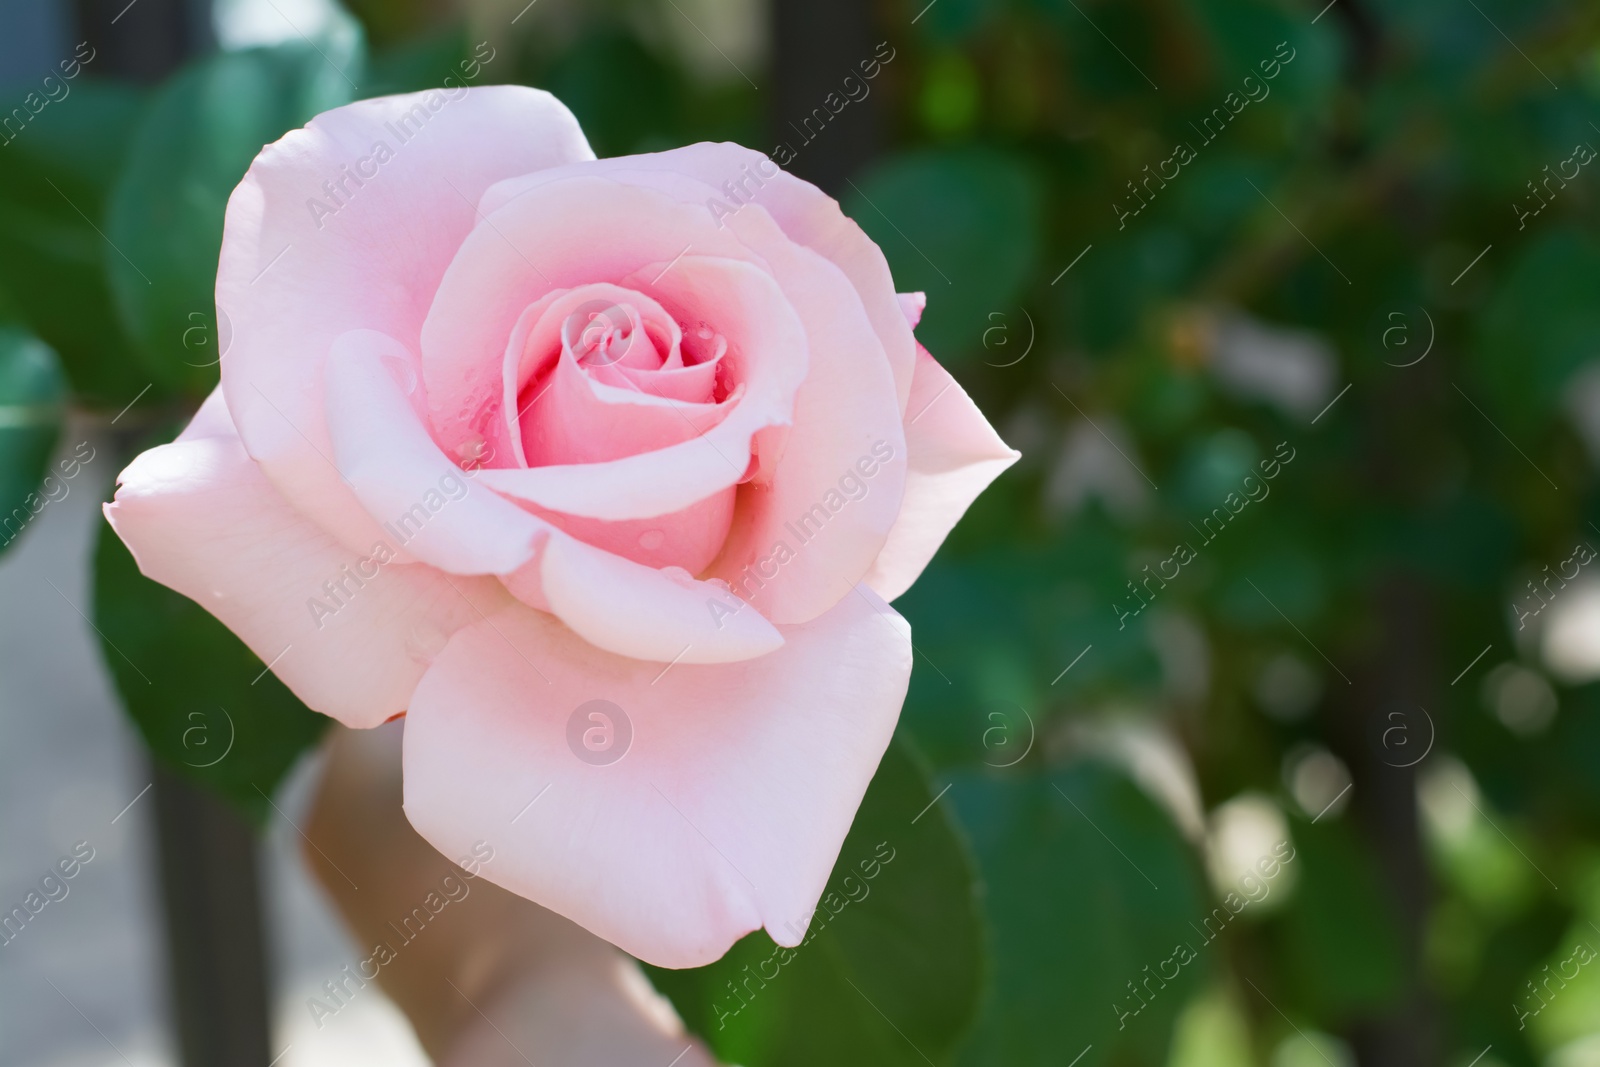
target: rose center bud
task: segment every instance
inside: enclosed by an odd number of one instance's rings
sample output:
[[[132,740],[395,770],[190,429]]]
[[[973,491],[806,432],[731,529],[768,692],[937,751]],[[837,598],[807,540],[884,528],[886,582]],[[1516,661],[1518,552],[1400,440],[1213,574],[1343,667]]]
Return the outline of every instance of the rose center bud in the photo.
[[[738,383],[727,338],[687,307],[665,307],[649,294],[608,283],[596,283],[549,295],[526,311],[507,349],[517,361],[516,428],[527,467],[612,463],[685,445],[719,425],[737,402]],[[719,553],[731,523],[737,489],[730,484],[673,512],[634,519],[603,520],[538,508],[535,513],[586,543],[652,567],[676,567],[686,574],[701,573]]]
[[[660,363],[660,354],[655,351],[638,310],[630,304],[591,301],[567,315],[562,324],[561,335],[564,346],[571,351],[579,364],[587,368],[606,367],[621,363],[631,354],[635,357],[628,361],[628,365],[652,369]]]

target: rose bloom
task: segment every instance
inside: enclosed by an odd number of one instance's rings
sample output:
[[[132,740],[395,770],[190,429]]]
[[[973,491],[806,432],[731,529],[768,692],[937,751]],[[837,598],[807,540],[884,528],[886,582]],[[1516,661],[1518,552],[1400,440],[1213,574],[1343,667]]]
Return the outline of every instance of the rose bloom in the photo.
[[[886,603],[908,588],[976,495],[1015,458],[960,387],[912,337],[923,297],[897,294],[883,255],[832,199],[755,152],[724,143],[597,161],[570,112],[546,92],[507,85],[366,100],[324,114],[263,150],[229,200],[216,288],[219,318],[230,325],[219,385],[178,439],[135,458],[105,514],[146,575],[194,599],[239,635],[307,706],[361,729],[404,713],[404,811],[417,830],[448,857],[493,849],[480,875],[560,913],[644,960],[670,968],[705,964],[763,925],[780,945],[797,945],[896,723],[913,663],[908,624]]]

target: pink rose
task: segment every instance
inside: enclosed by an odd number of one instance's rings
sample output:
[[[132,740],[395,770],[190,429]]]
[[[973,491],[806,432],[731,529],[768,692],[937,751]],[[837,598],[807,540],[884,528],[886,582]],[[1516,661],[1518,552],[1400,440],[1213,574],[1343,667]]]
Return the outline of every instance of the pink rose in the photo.
[[[912,663],[908,624],[885,603],[907,589],[975,496],[1017,457],[911,333],[923,299],[897,296],[880,250],[821,192],[735,144],[702,144],[659,154],[596,161],[572,115],[548,93],[508,85],[367,100],[326,113],[262,151],[229,202],[216,290],[218,314],[232,325],[218,387],[177,441],[142,454],[124,472],[107,516],[148,576],[193,598],[233,629],[309,707],[361,728],[405,712],[404,809],[417,830],[448,857],[493,853],[479,874],[566,916],[650,963],[678,967],[704,964],[762,925],[780,945],[797,944],[897,720]]]

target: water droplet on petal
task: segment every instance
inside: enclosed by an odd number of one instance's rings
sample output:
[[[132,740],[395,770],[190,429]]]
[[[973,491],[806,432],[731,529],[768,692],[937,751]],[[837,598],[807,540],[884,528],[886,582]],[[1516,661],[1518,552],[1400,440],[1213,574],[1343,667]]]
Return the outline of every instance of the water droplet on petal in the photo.
[[[694,582],[693,576],[684,568],[674,565],[670,565],[660,569],[660,573],[677,583],[688,585]]]
[[[479,434],[473,434],[459,442],[456,448],[459,464],[463,469],[474,469],[481,463],[488,450],[485,438]]]

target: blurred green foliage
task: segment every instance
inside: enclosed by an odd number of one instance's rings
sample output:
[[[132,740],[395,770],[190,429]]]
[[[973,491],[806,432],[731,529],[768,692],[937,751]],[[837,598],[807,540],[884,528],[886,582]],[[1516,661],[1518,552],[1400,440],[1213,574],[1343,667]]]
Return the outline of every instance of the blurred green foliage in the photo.
[[[52,454],[58,440],[67,397],[66,380],[55,352],[36,337],[0,316],[0,551],[17,539],[40,511],[59,496],[59,478],[47,472]]]
[[[919,656],[902,728],[835,872],[887,839],[900,858],[724,1030],[713,1005],[774,947],[758,933],[710,969],[656,976],[691,1026],[741,1063],[1265,1064],[1569,1064],[1600,1042],[1600,979],[1533,988],[1581,940],[1600,947],[1600,685],[1550,669],[1541,628],[1580,595],[1563,585],[1537,623],[1519,629],[1536,578],[1600,530],[1593,469],[1600,454],[1599,170],[1569,172],[1577,144],[1600,146],[1600,8],[1564,0],[944,0],[878,9],[897,56],[873,88],[886,136],[881,156],[834,193],[884,252],[901,287],[929,293],[920,337],[1026,457],[981,499],[899,608],[913,623]],[[0,334],[1,498],[29,491],[56,430],[44,417],[61,395],[52,348],[80,405],[114,412],[150,382],[149,406],[192,404],[215,382],[214,354],[184,342],[205,319],[225,197],[261,144],[351,94],[335,64],[373,93],[432,87],[477,37],[459,27],[428,25],[425,4],[352,3],[371,40],[324,41],[338,65],[297,45],[204,59],[150,94],[85,78],[72,101],[7,148],[0,174],[0,283],[17,323]],[[572,107],[601,156],[722,138],[765,147],[766,100],[682,50],[672,5],[613,0],[525,18],[485,77],[548,87]],[[130,655],[145,642],[191,641],[219,671],[211,680],[134,678],[108,649],[108,662],[151,745],[182,765],[188,713],[226,705],[263,791],[316,732],[275,679],[235,695],[254,661],[193,605],[138,578],[115,538],[102,538],[97,618]],[[1209,942],[1200,927],[1228,897],[1226,804],[1259,797],[1281,817],[1242,839],[1261,853],[1292,840],[1294,875]],[[1133,1014],[1133,990],[1187,942],[1198,955]],[[254,808],[253,786],[223,777],[212,783]],[[1175,545],[1194,556],[1172,577]]]
[[[339,43],[292,45],[221,54],[196,63],[167,82],[150,101],[109,198],[106,216],[107,241],[138,256],[106,260],[114,300],[146,371],[161,385],[202,399],[216,381],[218,356],[185,342],[202,338],[195,328],[220,333],[213,297],[227,199],[262,147],[321,112],[354,100],[364,52],[360,35],[349,34]]]
[[[75,395],[83,402],[118,407],[132,399],[147,381],[132,364],[130,346],[109,295],[108,259],[118,255],[96,230],[104,226],[104,206],[139,113],[141,95],[134,87],[96,82],[86,75],[73,86],[72,107],[62,106],[50,114],[50,121],[34,123],[5,148],[7,155],[0,178],[0,288],[25,315],[28,325],[61,356]]]

